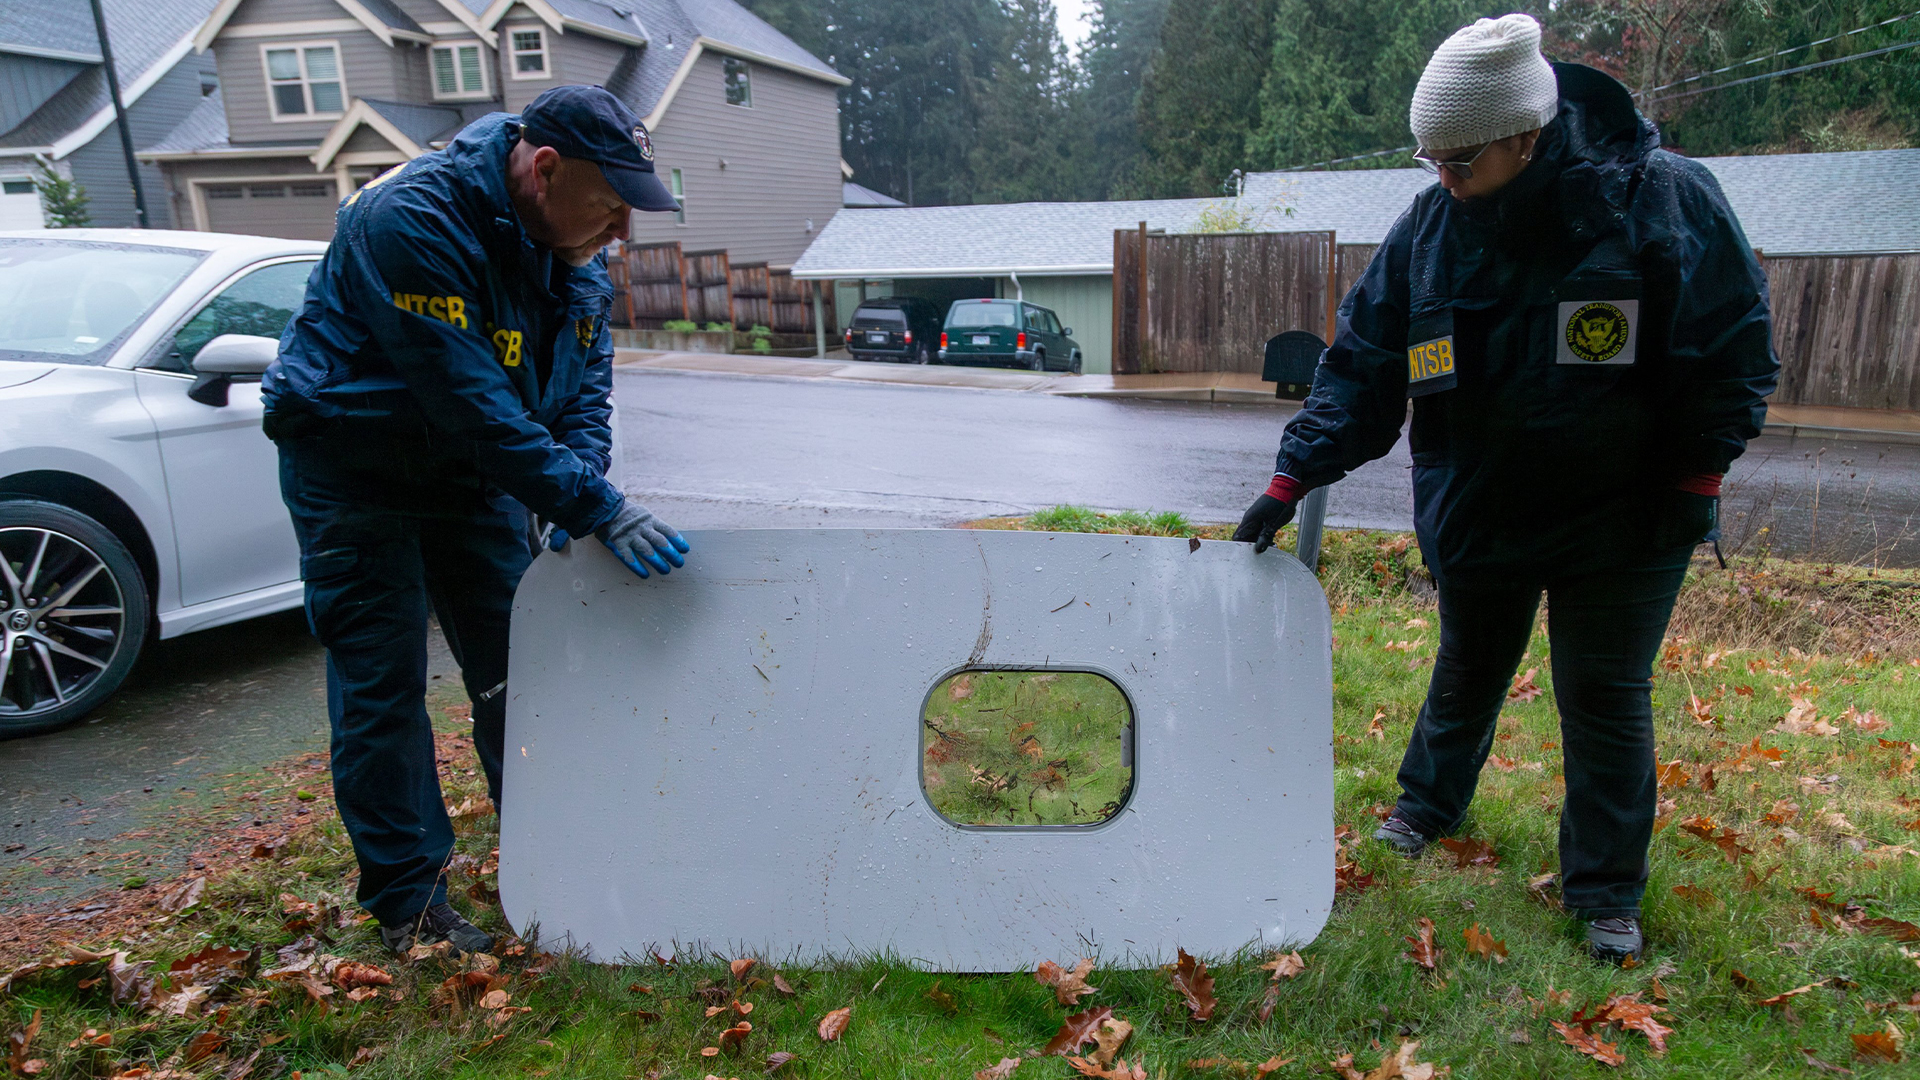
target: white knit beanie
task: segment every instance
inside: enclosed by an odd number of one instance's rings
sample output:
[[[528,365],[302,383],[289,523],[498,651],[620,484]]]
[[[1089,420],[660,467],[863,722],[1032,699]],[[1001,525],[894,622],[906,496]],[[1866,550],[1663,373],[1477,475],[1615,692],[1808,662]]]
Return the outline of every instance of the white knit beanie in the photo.
[[[1454,33],[1438,47],[1419,80],[1410,109],[1410,126],[1417,143],[1426,150],[1456,149],[1475,146],[1546,126],[1559,111],[1556,76],[1540,52],[1541,28],[1529,15],[1515,13],[1496,19],[1482,19]]]

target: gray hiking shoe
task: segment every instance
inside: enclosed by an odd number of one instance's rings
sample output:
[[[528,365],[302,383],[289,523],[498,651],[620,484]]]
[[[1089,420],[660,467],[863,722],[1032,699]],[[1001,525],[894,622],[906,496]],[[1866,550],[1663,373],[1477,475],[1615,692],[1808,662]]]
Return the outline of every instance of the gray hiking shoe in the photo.
[[[1429,838],[1396,813],[1389,816],[1383,824],[1372,835],[1373,839],[1387,844],[1400,854],[1410,859],[1419,857],[1430,843]]]
[[[455,950],[464,953],[490,952],[494,940],[461,916],[446,902],[431,906],[412,919],[397,926],[381,926],[380,931],[381,942],[396,953],[405,953],[416,945],[430,945],[443,941],[450,943]]]
[[[1631,961],[1638,963],[1644,950],[1644,938],[1638,917],[1615,917],[1589,920],[1586,925],[1586,935],[1590,954],[1598,961],[1619,966]]]

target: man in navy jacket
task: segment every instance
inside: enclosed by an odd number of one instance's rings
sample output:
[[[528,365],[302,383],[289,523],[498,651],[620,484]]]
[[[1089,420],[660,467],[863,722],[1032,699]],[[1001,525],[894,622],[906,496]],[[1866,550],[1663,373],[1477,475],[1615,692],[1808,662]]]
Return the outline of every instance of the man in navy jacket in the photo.
[[[651,143],[638,118],[603,88],[565,85],[544,93],[519,116],[493,114],[467,127],[442,151],[422,156],[363,187],[341,205],[333,244],[310,278],[305,304],[283,333],[279,358],[264,376],[265,428],[280,451],[282,488],[301,546],[308,618],[326,651],[335,797],[360,864],[359,900],[379,921],[384,942],[398,951],[446,939],[463,951],[486,951],[492,940],[450,908],[442,872],[453,842],[436,773],[433,733],[424,705],[429,608],[436,614],[473,701],[473,737],[495,804],[499,805],[509,618],[514,591],[537,546],[535,518],[554,524],[556,537],[595,535],[642,578],[684,564],[685,541],[610,484],[611,295],[601,248],[627,236],[631,211],[677,209],[654,172]]]

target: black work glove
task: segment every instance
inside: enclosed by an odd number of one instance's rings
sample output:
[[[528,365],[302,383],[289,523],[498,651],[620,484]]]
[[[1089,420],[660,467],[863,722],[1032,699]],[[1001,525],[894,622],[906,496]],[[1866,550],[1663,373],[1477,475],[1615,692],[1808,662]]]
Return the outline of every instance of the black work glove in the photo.
[[[1237,542],[1253,542],[1256,555],[1264,552],[1273,545],[1276,532],[1292,520],[1296,510],[1295,503],[1277,498],[1270,494],[1262,493],[1246,512],[1231,539]]]
[[[1655,528],[1655,546],[1661,549],[1684,546],[1691,548],[1717,536],[1719,498],[1676,489],[1667,493],[1659,520]]]

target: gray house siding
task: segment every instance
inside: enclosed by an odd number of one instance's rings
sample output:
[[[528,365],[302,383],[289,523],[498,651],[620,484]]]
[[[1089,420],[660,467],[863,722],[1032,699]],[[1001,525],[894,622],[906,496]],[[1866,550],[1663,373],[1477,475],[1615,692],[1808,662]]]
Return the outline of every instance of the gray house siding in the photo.
[[[88,66],[74,62],[0,53],[0,132],[6,132],[17,126]]]
[[[333,0],[252,0],[240,5],[228,20],[226,25],[235,26],[296,21],[346,19],[352,18],[345,9]]]
[[[556,45],[561,39],[548,26],[530,17],[516,21],[503,21],[497,28],[500,47],[496,57],[495,69],[498,91],[503,99],[502,110],[516,114],[543,91],[561,83],[556,78],[515,80],[512,76],[511,34],[517,29],[541,29],[546,35],[550,71],[557,64]],[[583,39],[584,35],[568,35],[567,43],[572,44],[576,40]]]
[[[68,157],[73,177],[87,188],[92,224],[103,227],[134,227],[138,222],[117,127],[110,123],[100,134]],[[145,92],[128,110],[129,126],[135,148],[148,145],[166,136],[201,98],[201,72],[212,70],[211,57],[189,52],[173,69]],[[164,176],[158,166],[142,162],[139,171],[152,226],[161,227],[169,222]]]
[[[548,43],[550,61],[555,77],[547,82],[547,86],[564,84],[604,85],[607,79],[629,50],[627,45],[574,31],[562,35],[549,32]],[[535,82],[522,82],[521,86],[534,86]]]
[[[836,89],[833,85],[760,64],[751,65],[752,108],[727,105],[722,57],[709,51],[698,59],[653,133],[657,171],[665,180],[674,168],[682,169],[687,223],[677,226],[673,214],[635,213],[631,239],[641,243],[680,241],[684,250],[728,249],[732,262],[767,261],[777,266],[791,265],[838,209],[842,198]]]
[[[217,39],[211,51],[218,57],[219,75],[229,124],[230,138],[234,144],[303,141],[320,142],[338,118],[312,121],[275,122],[272,118],[264,69],[262,45],[330,41],[339,43],[347,102],[356,97],[392,100],[402,98],[406,63],[401,49],[390,49],[366,30],[323,35],[303,35],[266,39]]]

